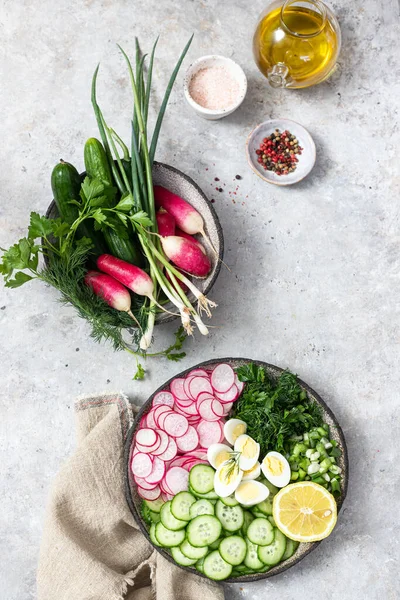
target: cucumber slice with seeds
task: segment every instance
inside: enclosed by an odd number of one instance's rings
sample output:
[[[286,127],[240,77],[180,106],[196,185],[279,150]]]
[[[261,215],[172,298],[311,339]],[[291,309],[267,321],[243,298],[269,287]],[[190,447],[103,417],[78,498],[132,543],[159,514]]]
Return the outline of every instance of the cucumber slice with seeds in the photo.
[[[276,528],[274,532],[274,538],[273,542],[269,545],[259,546],[258,551],[258,555],[261,561],[265,564],[271,566],[275,565],[281,561],[286,549],[286,538],[280,530]]]
[[[240,505],[234,506],[227,506],[219,500],[216,505],[216,515],[220,521],[224,529],[230,532],[238,531],[242,526],[244,522],[244,517],[243,510]]]
[[[238,565],[242,563],[245,558],[247,550],[246,543],[242,537],[235,535],[223,539],[219,546],[219,551],[223,559],[227,562],[232,565]]]
[[[222,538],[219,538],[214,542],[211,544],[210,544],[209,548],[212,550],[218,549],[220,544],[224,538],[220,537]]]
[[[218,550],[215,550],[208,555],[204,560],[203,566],[204,574],[208,577],[213,580],[219,581],[223,580],[227,578],[231,575],[232,570],[232,566],[223,559]]]
[[[254,544],[262,546],[268,545],[272,543],[274,539],[274,529],[270,522],[265,518],[257,518],[248,526],[247,536],[250,541]]]
[[[171,506],[172,502],[168,500],[163,506],[160,513],[161,517],[161,521],[164,526],[168,529],[172,531],[177,531],[184,528],[187,524],[186,521],[175,518],[171,511]]]
[[[189,521],[191,518],[190,513],[190,509],[192,505],[196,502],[196,498],[188,492],[182,491],[177,494],[173,499],[171,505],[171,511],[174,517],[179,520]]]
[[[244,562],[245,567],[257,570],[263,567],[265,565],[261,561],[258,556],[258,545],[254,544],[247,538],[246,539],[247,550]]]
[[[200,499],[190,506],[190,519],[194,518],[201,515],[214,515],[214,506],[209,500],[205,499]]]
[[[299,545],[299,542],[286,538],[286,547],[285,552],[282,558],[282,562],[293,556],[297,549]]]
[[[153,523],[150,528],[149,533],[150,539],[154,545],[160,547],[161,545],[158,541],[155,535],[155,533],[156,523]]]
[[[198,560],[206,556],[208,552],[208,546],[202,547],[201,548],[192,546],[187,539],[181,544],[180,548],[181,552],[188,558]]]
[[[202,547],[210,545],[220,537],[222,528],[220,521],[215,516],[207,515],[203,515],[196,517],[188,524],[187,530],[187,538],[191,545],[197,547]]]
[[[157,499],[152,501],[150,500],[143,500],[143,504],[145,504],[151,511],[159,513],[164,503],[164,501],[160,498]]]
[[[197,559],[191,559],[185,556],[178,547],[173,547],[172,546],[171,551],[172,556],[177,564],[184,566],[190,566],[194,565],[197,561]]]
[[[256,505],[255,504],[254,511],[262,512],[261,513],[268,516],[272,515],[273,511],[273,496],[269,495],[267,499]]]
[[[250,511],[244,510],[244,522],[241,530],[244,536],[247,534],[247,531],[250,524],[254,519],[254,517]]]
[[[161,517],[160,518],[160,513],[155,512],[151,511],[149,511],[149,517],[152,523],[157,523],[159,522]]]
[[[215,473],[214,469],[210,466],[202,464],[198,464],[193,467],[190,471],[189,476],[189,482],[194,492],[201,494],[206,494],[212,492],[214,489],[214,477]]]
[[[184,541],[185,537],[185,530],[172,531],[166,528],[161,521],[155,525],[154,533],[159,545],[168,547],[172,547],[179,546]]]
[[[237,506],[239,503],[236,499],[234,495],[232,495],[224,498],[220,498],[221,502],[227,506]]]

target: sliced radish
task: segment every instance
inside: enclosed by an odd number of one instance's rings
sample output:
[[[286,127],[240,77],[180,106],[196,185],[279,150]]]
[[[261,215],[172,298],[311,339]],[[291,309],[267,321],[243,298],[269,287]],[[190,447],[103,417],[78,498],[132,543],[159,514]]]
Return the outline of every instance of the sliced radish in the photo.
[[[155,445],[158,441],[159,437],[153,429],[147,428],[142,428],[137,431],[136,436],[136,441],[138,445],[146,446],[150,447]]]
[[[158,406],[154,408],[154,419],[156,424],[158,425],[158,420],[161,415],[165,412],[170,412],[171,410],[172,409],[168,406],[164,405],[158,405]]]
[[[200,404],[199,409],[199,413],[202,418],[203,419],[210,422],[217,421],[220,419],[220,416],[216,414],[215,413],[212,409],[212,405],[215,401],[215,400],[211,398],[205,400]]]
[[[144,415],[141,419],[139,424],[139,428],[146,428],[147,426],[147,415]]]
[[[199,441],[202,447],[207,448],[213,444],[218,443],[220,439],[221,435],[221,428],[219,422],[201,421],[197,427],[197,432],[199,436]]]
[[[153,446],[149,447],[147,446],[143,446],[137,443],[136,446],[136,447],[140,453],[144,453],[146,454],[153,455],[154,451],[157,451],[160,445],[160,438],[158,438],[157,443]]]
[[[149,476],[145,477],[148,484],[159,483],[165,475],[165,462],[158,458],[159,457],[154,457],[153,462],[153,468]]]
[[[146,481],[146,479],[137,477],[134,477],[136,484],[144,489],[149,490],[154,490],[157,485],[157,483],[151,484]]]
[[[153,407],[159,405],[166,405],[170,407],[173,407],[174,403],[174,397],[171,392],[165,391],[161,391],[156,394],[153,399],[152,403]]]
[[[245,383],[240,381],[239,380],[237,374],[235,374],[235,383],[238,388],[239,394],[241,394],[243,390]]]
[[[185,393],[188,398],[194,399],[190,393],[190,390],[189,385],[191,381],[194,377],[189,377],[189,376],[185,378],[183,386],[184,390]]]
[[[222,416],[227,416],[232,408],[232,407],[234,403],[232,402],[223,403],[223,404],[224,415]]]
[[[156,433],[159,435],[160,439],[160,446],[155,450],[152,453],[153,456],[158,456],[164,453],[168,446],[169,442],[169,436],[163,431],[159,429],[156,429]]]
[[[185,379],[183,378],[176,378],[171,382],[170,386],[170,390],[174,397],[178,399],[187,399],[187,396],[184,391],[184,383]]]
[[[149,500],[155,500],[160,496],[161,492],[161,488],[157,485],[154,489],[150,490],[147,490],[141,487],[142,486],[137,486],[137,490],[139,495],[144,499]]]
[[[209,377],[209,373],[203,369],[194,369],[188,373],[187,377],[192,376],[199,376],[208,378]]]
[[[236,384],[233,384],[230,389],[226,392],[223,393],[219,392],[215,392],[215,394],[220,401],[223,402],[232,402],[236,400],[239,396],[239,390]]]
[[[170,435],[176,438],[181,436],[185,434],[188,430],[189,424],[185,416],[176,413],[172,413],[167,415],[164,421],[164,425],[163,429]]]
[[[192,399],[182,400],[177,399],[175,404],[174,409],[176,409],[176,406],[183,407],[191,406],[192,405],[194,401]]]
[[[167,448],[163,453],[158,456],[161,460],[165,461],[169,461],[173,459],[177,454],[178,451],[176,443],[174,439],[173,438],[169,438],[169,442]]]
[[[152,470],[153,464],[152,460],[148,454],[142,453],[140,452],[134,455],[131,462],[131,467],[132,473],[136,476],[140,477],[145,478],[150,474]]]
[[[175,407],[175,411],[180,414],[182,414],[186,416],[191,416],[195,417],[198,416],[198,411],[196,403],[192,402],[189,406],[181,407]]]
[[[188,471],[187,471],[181,467],[171,467],[166,474],[165,480],[168,487],[174,495],[182,491],[186,491],[188,488]]]
[[[158,423],[160,428],[165,431],[165,429],[164,425],[166,417],[171,416],[169,415],[174,415],[177,413],[171,410],[170,410],[163,413],[162,413],[158,419]]]
[[[193,398],[197,399],[200,393],[204,392],[213,393],[213,388],[210,383],[208,379],[203,377],[195,376],[190,381],[188,385],[190,394]]]
[[[149,411],[146,416],[146,426],[150,428],[155,429],[157,428],[157,425],[154,419],[154,409],[153,409]]]
[[[174,496],[172,495],[174,494],[169,494],[162,492],[161,495],[162,500],[163,498],[163,502],[166,502],[172,500]]]
[[[213,371],[211,377],[211,385],[217,392],[222,393],[227,392],[231,388],[235,381],[235,374],[231,366],[222,362],[221,364],[217,365]]]
[[[197,448],[199,441],[199,437],[197,432],[195,428],[190,425],[186,433],[182,436],[176,438],[177,448],[182,452],[189,452]]]
[[[211,405],[211,408],[214,413],[219,417],[217,418],[222,418],[224,415],[224,410],[223,405],[219,400],[215,399],[214,399]]]
[[[201,393],[196,402],[196,406],[199,413],[200,415],[200,408],[203,402],[211,403],[214,399],[214,396],[211,395],[207,393]]]

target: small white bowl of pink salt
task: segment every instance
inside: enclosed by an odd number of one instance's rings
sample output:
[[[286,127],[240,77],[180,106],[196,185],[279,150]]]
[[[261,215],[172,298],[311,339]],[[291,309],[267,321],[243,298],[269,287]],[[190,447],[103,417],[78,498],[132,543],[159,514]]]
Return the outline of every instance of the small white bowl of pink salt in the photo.
[[[244,99],[247,91],[247,80],[243,69],[233,60],[222,56],[214,55],[201,57],[191,64],[185,76],[184,89],[186,100],[199,116],[209,120],[216,120],[224,117],[232,113],[240,106]]]

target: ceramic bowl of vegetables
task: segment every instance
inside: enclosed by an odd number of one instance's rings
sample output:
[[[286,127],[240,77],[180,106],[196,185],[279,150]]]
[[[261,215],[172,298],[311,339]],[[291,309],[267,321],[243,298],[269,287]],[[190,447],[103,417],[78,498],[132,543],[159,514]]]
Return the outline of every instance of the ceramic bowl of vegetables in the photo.
[[[295,565],[333,531],[347,491],[348,463],[346,443],[340,426],[331,410],[316,392],[290,372],[264,362],[235,358],[205,361],[173,377],[153,393],[141,409],[128,435],[125,450],[126,497],[131,511],[147,539],[168,560],[189,571],[216,581],[239,582],[259,580],[278,574]]]

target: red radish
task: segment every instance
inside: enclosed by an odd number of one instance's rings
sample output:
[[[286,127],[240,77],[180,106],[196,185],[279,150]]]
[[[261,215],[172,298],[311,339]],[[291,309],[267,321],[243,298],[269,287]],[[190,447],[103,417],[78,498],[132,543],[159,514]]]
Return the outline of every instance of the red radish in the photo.
[[[220,439],[221,435],[221,428],[218,422],[211,422],[202,420],[197,427],[197,432],[199,436],[199,441],[201,445],[205,448],[207,448],[213,444],[218,443]]]
[[[159,405],[166,405],[170,407],[173,407],[174,403],[174,399],[173,395],[169,392],[165,391],[161,391],[156,394],[153,399],[152,403],[153,407]]]
[[[175,234],[173,234],[191,241],[197,245],[202,250],[205,255],[206,251],[204,247],[199,240],[198,240],[193,236],[189,234],[178,228],[175,229]]]
[[[178,452],[176,443],[174,439],[173,438],[169,438],[169,442],[167,448],[163,454],[159,455],[160,460],[168,461],[172,460],[176,456]]]
[[[146,416],[146,427],[152,428],[153,429],[157,429],[157,425],[154,419],[154,409],[152,409]]]
[[[173,467],[166,472],[165,480],[168,487],[172,493],[176,494],[182,491],[187,491],[188,487],[188,472],[181,467]]]
[[[153,484],[148,483],[145,478],[134,477],[134,479],[138,486],[139,486],[144,489],[148,490],[152,490],[156,488],[157,487],[157,483]]]
[[[213,393],[213,389],[208,379],[202,377],[194,376],[190,381],[189,385],[189,389],[190,393],[193,398],[197,398],[201,392],[207,392],[211,394]]]
[[[97,267],[103,272],[108,274],[140,296],[146,296],[153,300],[154,285],[150,277],[145,271],[134,265],[113,256],[106,254],[102,254],[97,260]]]
[[[194,369],[188,373],[187,377],[192,376],[199,376],[209,378],[209,373],[207,373],[207,371],[203,369]]]
[[[215,394],[220,401],[224,403],[227,402],[232,402],[236,400],[239,396],[239,392],[238,387],[234,383],[229,390],[225,392],[215,392]]]
[[[154,456],[153,464],[153,468],[150,474],[146,479],[147,483],[150,484],[159,483],[163,478],[165,474],[166,467],[165,466],[165,462],[158,458]]]
[[[117,279],[99,272],[93,270],[87,272],[84,279],[86,285],[92,288],[93,292],[100,297],[110,306],[120,311],[127,312],[136,323],[140,326],[136,318],[131,311],[131,297],[128,291]]]
[[[189,234],[202,233],[204,236],[204,223],[200,214],[187,202],[172,192],[161,186],[154,186],[154,193],[156,206],[164,208],[170,214],[175,218],[176,223],[181,230]]]
[[[152,461],[149,455],[140,452],[133,457],[131,463],[131,469],[133,474],[139,477],[145,478],[151,473],[153,465]]]
[[[175,438],[179,437],[183,435],[188,431],[189,425],[187,420],[185,416],[174,413],[170,413],[172,414],[167,415],[164,421],[164,425],[163,429],[170,435]]]
[[[176,438],[177,448],[182,452],[186,453],[191,451],[197,448],[199,441],[198,434],[196,430],[193,426],[189,426],[188,431],[183,436]]]
[[[169,436],[163,431],[159,429],[156,430],[161,439],[160,444],[160,445],[157,449],[152,452],[153,457],[160,456],[167,450],[169,443]]]
[[[150,490],[147,490],[137,485],[137,489],[138,493],[143,499],[148,500],[155,500],[160,496],[161,492],[161,488],[157,485],[154,489]]]
[[[196,277],[206,277],[211,269],[211,263],[209,259],[199,248],[194,242],[185,239],[178,236],[169,236],[161,238],[161,242],[165,255],[176,265],[183,270]]]
[[[160,208],[156,214],[157,225],[159,234],[164,237],[164,236],[175,235],[175,218],[163,208]]]
[[[235,373],[231,367],[227,364],[221,363],[215,367],[211,376],[211,384],[214,389],[219,393],[224,393],[228,391],[233,385],[235,381]]]
[[[181,400],[187,399],[187,395],[185,394],[183,386],[184,384],[185,379],[181,378],[176,378],[171,382],[170,386],[171,392],[177,399],[183,399]]]
[[[140,428],[136,435],[136,443],[140,445],[145,446],[152,447],[159,442],[159,437],[153,429],[147,428]]]

